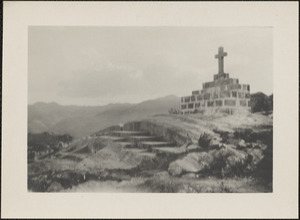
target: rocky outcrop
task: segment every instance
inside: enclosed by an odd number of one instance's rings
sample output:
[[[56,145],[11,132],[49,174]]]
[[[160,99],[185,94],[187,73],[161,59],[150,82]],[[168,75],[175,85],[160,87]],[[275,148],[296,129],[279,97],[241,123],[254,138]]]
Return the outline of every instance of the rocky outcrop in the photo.
[[[181,176],[182,174],[189,173],[197,173],[202,171],[206,168],[209,167],[212,162],[213,158],[212,155],[206,152],[202,152],[200,153],[191,153],[182,159],[177,160],[171,163],[168,170],[171,175],[176,176]]]
[[[261,149],[254,149],[238,150],[228,146],[218,149],[216,149],[203,152],[199,152],[191,153],[182,159],[176,160],[170,164],[168,170],[171,175],[176,176],[180,176],[187,173],[204,173],[208,175],[218,176],[222,177],[227,176],[238,176],[246,174],[251,171],[255,169],[256,166],[264,157]]]
[[[60,183],[59,183],[55,181],[54,182],[53,181],[49,187],[48,186],[47,192],[58,192],[65,189],[64,188]]]

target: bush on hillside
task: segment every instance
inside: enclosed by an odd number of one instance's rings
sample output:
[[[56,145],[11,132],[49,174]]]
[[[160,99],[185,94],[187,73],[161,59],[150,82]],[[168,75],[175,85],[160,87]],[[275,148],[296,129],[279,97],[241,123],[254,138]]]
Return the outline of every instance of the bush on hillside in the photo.
[[[229,142],[229,132],[225,131],[221,131],[216,129],[213,129],[214,132],[218,134],[219,134],[222,139],[221,143],[228,144]]]
[[[49,149],[58,150],[58,146],[59,142],[68,143],[70,143],[73,139],[73,137],[67,134],[62,135],[58,135],[47,133],[49,132],[43,132],[45,133],[36,134],[28,133],[28,146],[31,150],[36,151],[44,151]]]
[[[245,129],[240,129],[235,131],[234,134],[234,138],[238,139],[242,139],[246,142],[254,142],[258,139],[255,139],[254,135],[253,137],[253,133],[252,129],[247,129],[249,128]]]
[[[204,133],[200,135],[198,142],[198,146],[199,146],[205,149],[208,149],[210,144],[211,140],[210,136],[206,133]]]
[[[263,93],[259,92],[257,93],[251,94],[251,99],[250,101],[251,109],[253,113],[258,112],[264,112],[267,116],[273,109],[273,95],[268,96]]]

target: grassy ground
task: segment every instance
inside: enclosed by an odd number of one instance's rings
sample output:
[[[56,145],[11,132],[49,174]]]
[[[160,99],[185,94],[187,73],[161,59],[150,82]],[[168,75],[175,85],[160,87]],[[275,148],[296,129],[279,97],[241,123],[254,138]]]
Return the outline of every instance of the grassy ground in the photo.
[[[253,178],[230,178],[220,179],[212,177],[201,178],[187,175],[179,178],[170,176],[167,172],[160,172],[150,177],[134,177],[129,180],[119,181],[98,181],[92,180],[76,186],[71,189],[63,190],[63,192],[122,192],[145,193],[248,193],[269,192],[267,188],[261,185]]]

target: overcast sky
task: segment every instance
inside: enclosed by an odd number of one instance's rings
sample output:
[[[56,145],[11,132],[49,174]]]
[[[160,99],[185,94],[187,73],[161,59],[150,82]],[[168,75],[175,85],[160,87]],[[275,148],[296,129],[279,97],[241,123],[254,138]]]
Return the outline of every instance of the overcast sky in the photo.
[[[28,78],[28,100],[30,104],[40,101],[47,102],[55,102],[65,105],[104,105],[110,103],[136,103],[146,100],[171,95],[183,96],[191,94],[192,90],[202,89],[202,83],[213,80],[213,74],[218,73],[218,61],[214,57],[221,45],[228,54],[225,58],[224,70],[233,78],[238,78],[241,84],[250,84],[251,93],[259,91],[269,95],[273,92],[273,77],[272,73],[273,47],[272,28],[241,28],[179,27],[29,27],[29,40],[28,55],[29,59]]]

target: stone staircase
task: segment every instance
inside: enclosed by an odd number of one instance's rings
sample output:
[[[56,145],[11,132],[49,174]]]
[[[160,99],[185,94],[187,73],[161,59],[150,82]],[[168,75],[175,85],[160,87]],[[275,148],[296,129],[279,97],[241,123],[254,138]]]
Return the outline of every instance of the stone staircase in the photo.
[[[177,145],[168,141],[164,140],[163,136],[155,136],[151,135],[147,132],[143,131],[125,130],[122,131],[118,130],[112,130],[110,131],[106,131],[94,136],[90,136],[85,138],[86,140],[91,139],[101,139],[111,141],[121,145],[123,151],[128,151],[132,153],[149,157],[155,157],[158,153],[175,154],[181,154],[185,152],[185,148],[176,146]],[[79,160],[85,157],[84,153],[85,149],[88,150],[89,146],[85,143],[80,147],[76,147],[73,149],[65,149],[59,152],[59,154],[55,157],[61,158],[73,156],[73,157],[77,156]],[[83,152],[83,154],[80,153]]]
[[[117,130],[119,131],[110,131],[97,137],[102,138],[104,138],[120,144],[126,149],[130,151],[139,153],[146,152],[163,152],[165,151],[166,148],[167,152],[173,151],[169,149],[173,149],[176,151],[176,145],[170,142],[164,140],[162,136],[159,137],[150,135],[148,132],[142,131],[131,131],[127,130],[121,131]]]

